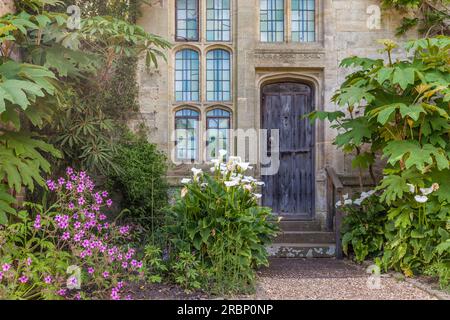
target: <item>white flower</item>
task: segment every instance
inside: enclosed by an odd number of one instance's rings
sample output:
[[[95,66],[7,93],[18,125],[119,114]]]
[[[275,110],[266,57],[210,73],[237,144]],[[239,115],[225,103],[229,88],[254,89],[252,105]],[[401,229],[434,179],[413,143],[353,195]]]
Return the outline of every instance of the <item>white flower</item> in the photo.
[[[237,180],[233,180],[229,181],[225,181],[225,186],[228,187],[233,187],[239,185],[239,181]]]
[[[257,200],[258,199],[262,198],[262,195],[260,194],[254,194],[254,196]]]
[[[237,166],[243,170],[243,171],[247,171],[248,169],[252,169],[252,166],[251,168],[250,163],[240,162],[236,164],[238,165]]]
[[[181,182],[183,184],[187,184],[191,183],[192,180],[190,179],[182,179]]]
[[[362,202],[364,199],[362,198],[361,198],[354,200],[354,202],[353,203],[358,206],[360,206]]]
[[[343,199],[346,200],[350,197],[348,196],[350,195],[346,194],[344,196],[343,194]]]
[[[264,186],[265,184],[265,183],[261,181],[258,181],[254,183],[259,186]]]
[[[416,202],[421,203],[426,203],[428,201],[428,197],[427,196],[423,196],[417,195],[415,197]]]
[[[196,177],[201,174],[203,173],[202,169],[192,168],[191,171],[193,172],[194,176],[195,177]]]
[[[429,188],[420,188],[420,190],[422,194],[422,195],[426,196],[429,195],[434,192],[433,188],[431,187]]]
[[[213,159],[212,161],[211,159],[211,164],[212,162],[214,166],[213,169],[219,168],[221,163],[222,162],[218,159]]]
[[[339,202],[336,202],[335,206],[337,207],[341,207],[342,206],[342,202],[341,201],[337,201]]]
[[[350,199],[346,199],[348,200],[345,200],[344,205],[350,205],[354,202]]]
[[[415,187],[414,185],[408,183],[407,185],[408,185],[410,193],[415,193],[416,188]]]
[[[253,188],[250,184],[246,184],[245,186],[244,184],[244,188],[249,191],[251,192],[253,189]]]
[[[220,162],[222,160],[224,156],[226,156],[228,152],[225,150],[219,150],[219,158]]]
[[[371,190],[366,193],[368,194],[366,195],[371,196],[377,192],[375,190]]]

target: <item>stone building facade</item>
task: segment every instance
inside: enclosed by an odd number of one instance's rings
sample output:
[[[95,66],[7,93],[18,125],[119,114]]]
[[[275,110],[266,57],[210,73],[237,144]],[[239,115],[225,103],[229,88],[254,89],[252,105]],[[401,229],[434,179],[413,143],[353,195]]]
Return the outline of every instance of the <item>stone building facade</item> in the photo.
[[[149,139],[170,155],[193,156],[197,166],[203,166],[209,157],[204,157],[208,145],[200,138],[209,127],[210,121],[241,130],[262,129],[263,107],[263,88],[270,83],[298,83],[311,88],[310,103],[314,110],[335,110],[336,106],[329,100],[345,77],[345,70],[338,67],[342,59],[351,55],[378,56],[378,39],[393,38],[400,19],[399,15],[379,10],[380,0],[159,0],[149,7],[143,7],[143,14],[139,22],[147,31],[161,36],[173,42],[173,47],[168,53],[167,62],[162,62],[157,70],[148,72],[142,67],[139,72],[141,110],[151,130]],[[331,142],[335,134],[328,123],[317,123],[314,128],[313,165],[313,213],[311,217],[323,224],[327,215],[325,170],[327,166],[333,167],[340,176],[351,178],[354,174],[346,155],[336,150]],[[173,134],[177,124],[189,128],[193,121],[195,134],[199,136],[192,147],[192,136],[186,136],[185,149],[177,151],[177,136]],[[187,174],[193,164],[186,162],[173,164],[170,174],[174,183]],[[231,153],[237,153],[237,140],[229,139],[227,145]],[[253,159],[256,175],[260,174],[260,159]],[[219,109],[226,112],[212,112]]]

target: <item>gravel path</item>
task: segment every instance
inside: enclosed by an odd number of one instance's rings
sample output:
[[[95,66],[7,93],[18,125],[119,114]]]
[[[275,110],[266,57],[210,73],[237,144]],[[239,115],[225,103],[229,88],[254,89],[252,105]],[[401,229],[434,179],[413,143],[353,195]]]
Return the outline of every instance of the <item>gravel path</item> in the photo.
[[[256,294],[252,298],[257,299],[288,300],[292,299],[305,300],[315,299],[334,300],[345,300],[349,299],[356,300],[436,300],[436,297],[418,288],[407,282],[397,280],[389,276],[381,276],[381,289],[370,289],[367,284],[369,275],[365,273],[364,269],[346,262],[333,259],[273,259],[269,268],[258,271],[259,279]]]

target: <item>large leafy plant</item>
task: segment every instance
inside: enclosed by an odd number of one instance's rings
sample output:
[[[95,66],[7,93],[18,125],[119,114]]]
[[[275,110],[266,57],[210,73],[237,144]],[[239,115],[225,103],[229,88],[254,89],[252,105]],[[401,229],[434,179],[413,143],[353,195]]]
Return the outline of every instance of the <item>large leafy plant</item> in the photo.
[[[387,242],[384,249],[384,255],[380,262],[386,268],[392,267],[403,270],[407,276],[422,270],[432,264],[448,265],[450,251],[448,247],[450,190],[447,185],[450,178],[449,162],[450,152],[449,132],[450,128],[449,112],[450,92],[450,39],[445,37],[414,40],[405,44],[411,58],[393,61],[392,52],[397,45],[388,39],[381,42],[385,45],[386,60],[355,57],[345,59],[342,63],[342,67],[353,67],[358,69],[350,74],[335,95],[332,100],[347,110],[332,112],[316,112],[310,115],[313,118],[329,119],[338,133],[334,143],[346,152],[355,154],[353,165],[361,170],[370,169],[379,154],[387,161],[383,177],[377,188],[381,192],[380,201],[388,207],[388,223],[386,227]]]
[[[200,170],[193,169],[194,177],[183,181],[186,185],[181,192],[181,196],[169,212],[170,218],[168,225],[169,236],[175,249],[175,256],[184,255],[191,252],[201,264],[193,268],[192,272],[196,273],[202,270],[206,273],[197,278],[203,279],[202,287],[215,293],[245,292],[253,288],[255,275],[254,271],[255,267],[268,264],[266,246],[276,234],[277,230],[276,224],[269,221],[271,217],[271,209],[258,206],[259,194],[255,193],[260,183],[251,177],[243,175],[248,168],[248,163],[242,163],[239,158],[230,157],[228,162],[223,164],[221,160],[216,160],[211,175],[204,173]],[[180,277],[177,281],[183,282],[184,277]],[[190,269],[195,264],[191,260]]]

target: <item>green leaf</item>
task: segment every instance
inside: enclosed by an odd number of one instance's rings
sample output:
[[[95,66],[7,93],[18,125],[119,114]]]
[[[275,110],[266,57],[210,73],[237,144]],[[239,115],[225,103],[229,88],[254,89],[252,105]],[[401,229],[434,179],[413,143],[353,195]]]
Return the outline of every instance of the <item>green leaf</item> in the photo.
[[[423,107],[422,106],[417,104],[408,106],[404,104],[401,104],[400,109],[400,113],[402,116],[404,118],[408,116],[409,117],[415,121],[418,121],[422,113],[426,113]]]
[[[411,68],[406,68],[396,67],[394,71],[393,78],[393,83],[398,85],[404,90],[410,85],[414,84],[415,80],[415,69]]]

